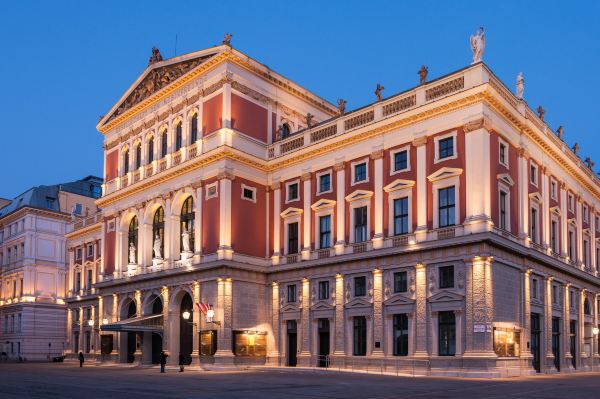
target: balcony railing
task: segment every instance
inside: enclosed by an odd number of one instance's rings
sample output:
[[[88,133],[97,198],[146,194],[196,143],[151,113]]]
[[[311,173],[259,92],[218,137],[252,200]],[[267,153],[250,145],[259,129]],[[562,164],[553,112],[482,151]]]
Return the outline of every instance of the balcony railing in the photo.
[[[85,218],[79,219],[72,224],[72,231],[80,229],[97,223],[102,220],[102,212],[98,212],[93,215]]]
[[[457,227],[453,226],[452,227],[442,228],[437,230],[437,239],[439,240],[443,240],[453,238],[456,236],[456,228]]]

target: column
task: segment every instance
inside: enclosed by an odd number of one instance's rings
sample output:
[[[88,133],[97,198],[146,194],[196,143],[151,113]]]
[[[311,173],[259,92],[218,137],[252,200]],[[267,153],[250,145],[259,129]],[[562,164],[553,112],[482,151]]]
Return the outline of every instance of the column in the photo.
[[[96,321],[96,307],[92,304],[90,314],[90,318],[93,322],[92,327],[91,325],[90,337],[91,353],[95,355],[98,353],[98,348],[96,336],[97,334],[95,329],[99,329],[99,325]]]
[[[98,296],[98,311],[97,324],[98,346],[98,352],[102,353],[101,352],[101,338],[102,334],[101,327],[103,325],[104,313],[104,303],[103,298],[102,296]]]
[[[383,314],[383,290],[382,273],[381,269],[374,269],[373,274],[373,350],[370,356],[376,357],[380,357],[384,356],[383,343],[383,329],[384,325]]]
[[[545,250],[550,247],[550,221],[549,200],[550,196],[549,189],[549,173],[546,166],[543,166],[542,169],[541,179],[542,197],[543,200],[542,205],[541,231],[542,235],[541,244]]]
[[[417,208],[417,226],[415,230],[415,238],[417,242],[426,240],[427,236],[427,206],[424,204],[427,204],[427,168],[426,149],[427,137],[423,136],[415,139],[412,144],[416,149],[417,155],[417,166],[416,164],[417,178],[416,186],[417,192],[417,204],[421,204]]]
[[[191,186],[196,192],[195,210],[194,231],[194,255],[195,257],[194,262],[196,263],[200,261],[200,257],[202,253],[202,211],[203,195],[202,182],[199,182]]]
[[[85,351],[84,344],[84,308],[79,306],[79,350],[83,352]]]
[[[522,281],[522,302],[523,306],[522,313],[522,319],[521,323],[522,327],[520,348],[521,346],[521,358],[526,358],[528,359],[533,357],[530,350],[531,312],[531,290],[530,286],[532,269],[529,268],[521,271]]]
[[[554,356],[552,350],[552,293],[553,277],[544,276],[545,286],[544,317],[544,325],[543,332],[546,351],[546,357],[544,367],[545,371],[551,371],[555,370],[553,362],[554,362]],[[563,347],[560,351],[564,351]]]
[[[346,214],[345,209],[346,205],[345,196],[345,164],[343,160],[335,162],[334,169],[336,173],[336,215],[335,213],[336,221],[336,236],[335,251],[338,255],[344,253],[345,241],[345,218]],[[338,321],[336,318],[336,325]]]
[[[223,82],[222,95],[222,117],[221,128],[231,128],[231,85],[233,73],[229,71],[224,71],[222,80]]]
[[[425,264],[419,263],[415,266],[415,318],[415,346],[414,357],[426,357],[430,354],[428,353],[427,318],[427,283],[426,268]]]
[[[563,285],[564,294],[563,297],[563,324],[562,341],[561,343],[562,347],[562,351],[560,352],[564,354],[563,361],[564,361],[563,366],[566,369],[572,369],[572,356],[570,352],[570,311],[571,303],[570,305],[569,291],[571,286],[570,282]]]
[[[232,282],[230,278],[219,278],[217,281],[217,307],[215,310],[215,314],[219,316],[218,320],[222,322],[218,331],[217,350],[214,356],[215,362],[217,364],[233,364],[232,339]]]
[[[218,176],[219,182],[220,221],[219,232],[219,248],[217,252],[219,259],[232,259],[233,254],[233,250],[231,246],[231,204],[232,182],[234,175],[232,171],[227,168],[225,168],[220,171]]]
[[[162,347],[164,352],[169,356],[167,359],[168,362],[176,362],[170,357],[175,354],[169,353],[170,334],[169,323],[169,289],[167,286],[163,286],[161,292],[163,304],[163,332]]]
[[[67,308],[67,332],[66,343],[67,351],[68,353],[72,353],[72,348],[73,348],[71,344],[72,343],[73,335],[72,327],[73,321],[72,316],[73,318],[73,312],[71,308]]]
[[[311,242],[311,233],[312,229],[311,216],[311,176],[310,172],[302,173],[301,179],[303,186],[303,218],[302,222],[303,242],[303,246],[301,255],[303,260],[310,260]]]
[[[272,254],[273,265],[279,264],[280,251],[281,247],[281,234],[280,230],[281,224],[281,219],[280,215],[281,211],[281,182],[276,182],[271,185],[271,189],[273,192],[273,210],[273,256]]]
[[[371,157],[374,161],[374,235],[372,240],[372,244],[374,249],[382,248],[384,240],[384,230],[383,201],[383,161],[384,153],[382,149],[371,152]]]
[[[561,227],[561,234],[560,238],[561,252],[562,257],[565,258],[568,256],[568,210],[567,195],[566,184],[562,181],[560,185],[561,215],[561,221],[560,219]]]
[[[529,207],[528,186],[529,182],[528,177],[528,156],[524,148],[520,147],[518,154],[518,178],[519,176],[518,186],[519,222],[519,238],[526,240],[527,246],[529,243]]]
[[[136,336],[136,349],[134,354],[136,362],[141,363],[142,359],[142,343],[143,345],[142,339],[143,335],[140,333],[136,333],[135,338]],[[136,290],[134,294],[135,299],[136,303],[136,317],[141,317],[142,315],[141,290]]]
[[[115,227],[117,232],[116,237],[117,235],[116,241],[117,240],[115,248],[115,264],[114,277],[117,278],[121,277],[123,270],[123,265],[127,265],[126,257],[123,252],[123,248],[125,248],[127,236],[121,227],[121,219],[118,215],[115,219]]]
[[[172,267],[174,260],[178,259],[179,239],[178,235],[175,233],[179,230],[175,227],[179,224],[179,217],[174,214],[174,210],[172,208],[172,201],[171,194],[168,194],[165,199],[165,207],[164,211],[165,213],[164,246],[163,253],[164,261],[163,268]]]
[[[493,292],[491,272],[491,266],[492,259],[477,256],[465,262],[467,268],[466,279],[466,326],[467,330],[466,339],[465,357],[497,357],[493,350],[493,339],[492,324],[494,315],[493,308]]]
[[[462,338],[464,334],[462,330],[463,330],[463,320],[464,314],[462,309],[454,310],[456,327],[455,334],[456,338],[455,347],[455,351],[456,355],[462,355],[464,349],[462,343],[463,342]],[[435,342],[439,342],[437,338]]]
[[[335,332],[333,356],[345,356],[345,348],[344,344],[345,338],[344,321],[344,276],[337,273],[335,283],[335,321],[334,328]]]
[[[592,354],[586,352],[586,337],[584,313],[584,302],[586,298],[586,289],[579,289],[578,318],[578,329],[577,333],[578,343],[578,351],[579,355],[577,361],[578,368],[586,369],[590,365],[587,362],[588,358]]]
[[[199,347],[199,330],[201,314],[196,308],[192,313],[193,321],[193,350],[191,355],[192,359],[197,358],[199,359],[200,352]],[[195,304],[200,304],[200,284],[198,281],[194,281],[192,285],[193,299],[193,305],[195,309]]]
[[[492,191],[491,187],[490,156],[490,134],[488,130],[488,123],[484,117],[478,120],[464,124],[465,140],[465,181],[466,185],[465,189],[468,194],[466,196],[466,206],[465,225],[467,232],[476,233],[486,231],[491,227],[491,195]]]
[[[598,294],[593,294],[595,295],[591,295],[593,314],[593,319],[592,332],[596,328],[598,328],[599,319],[598,314],[600,310],[598,306]],[[592,371],[596,367],[597,361],[599,354],[600,349],[598,345],[598,334],[592,334],[592,356],[591,354],[592,360]]]
[[[577,266],[581,269],[583,269],[583,230],[582,225],[583,219],[582,212],[583,210],[581,196],[578,194],[576,197],[576,235],[577,245],[576,254]]]
[[[305,277],[302,281],[301,304],[300,336],[300,352],[298,356],[298,364],[304,366],[310,366],[310,349],[309,345],[310,341],[310,298],[310,281]]]
[[[270,351],[269,352],[268,360],[278,366],[280,362],[280,353],[279,349],[280,339],[280,323],[279,319],[280,313],[279,304],[279,284],[276,282],[272,282],[272,319],[273,339],[274,341]]]

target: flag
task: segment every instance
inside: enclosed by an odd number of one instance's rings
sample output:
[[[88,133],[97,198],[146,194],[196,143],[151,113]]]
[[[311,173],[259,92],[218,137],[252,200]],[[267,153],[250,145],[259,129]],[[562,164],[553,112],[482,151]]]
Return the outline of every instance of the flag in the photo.
[[[206,314],[208,310],[212,309],[212,307],[210,304],[204,303],[196,303],[196,305],[200,311],[201,313]]]

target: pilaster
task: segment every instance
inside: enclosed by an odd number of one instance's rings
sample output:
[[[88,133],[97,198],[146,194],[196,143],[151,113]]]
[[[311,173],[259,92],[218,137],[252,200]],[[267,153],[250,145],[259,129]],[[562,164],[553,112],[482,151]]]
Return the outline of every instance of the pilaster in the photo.
[[[229,278],[219,278],[217,281],[217,308],[215,312],[221,322],[218,331],[217,350],[214,356],[215,363],[222,364],[232,364],[234,356],[232,350],[232,301],[232,280]]]
[[[298,357],[298,364],[304,366],[309,366],[311,354],[310,351],[310,299],[310,283],[309,279],[305,278],[302,281],[301,303],[300,338],[300,349]]]
[[[373,340],[374,344],[371,356],[376,357],[384,357],[384,352],[383,348],[384,342],[383,337],[384,339],[383,329],[384,325],[383,314],[383,292],[382,269],[375,269],[373,272]]]
[[[336,201],[336,239],[335,248],[336,254],[343,254],[345,243],[345,208],[346,204],[345,197],[345,164],[343,160],[338,162],[337,160],[333,170],[336,172],[336,194],[337,192]]]
[[[383,195],[383,160],[384,154],[382,148],[371,152],[371,157],[374,161],[374,235],[372,240],[373,248],[378,249],[383,247],[384,234]]]
[[[232,216],[231,207],[232,181],[234,178],[233,172],[227,168],[221,170],[218,177],[219,181],[220,225],[219,228],[219,248],[217,252],[219,259],[232,259],[233,253],[233,249],[231,246],[231,228]]]
[[[303,241],[303,246],[301,254],[303,260],[310,260],[311,242],[311,230],[312,232],[311,214],[312,214],[310,206],[311,206],[311,175],[308,171],[302,175],[301,179],[303,184],[303,219],[302,223]]]
[[[428,344],[427,305],[427,283],[426,266],[419,262],[415,267],[415,328],[416,332],[415,337],[415,346],[414,357],[425,357],[429,356],[428,347],[427,342]]]
[[[415,230],[415,237],[417,242],[426,240],[428,226],[427,225],[427,205],[427,161],[426,148],[427,138],[425,135],[414,140],[412,144],[416,147],[417,161],[416,169],[417,173],[417,180],[416,184],[417,196],[417,204],[423,204],[417,207],[417,226]]]
[[[276,265],[279,263],[279,259],[281,246],[281,219],[280,215],[281,211],[281,185],[278,181],[277,183],[272,184],[271,189],[273,192],[273,211],[273,254],[272,256],[273,264]]]
[[[492,325],[494,312],[493,293],[493,288],[491,272],[492,260],[491,258],[477,256],[465,262],[467,267],[466,280],[466,326],[467,330],[466,339],[465,357],[497,357],[493,349],[493,332]]]
[[[488,122],[484,117],[477,120],[466,123],[463,129],[465,133],[465,167],[466,197],[466,206],[465,225],[468,231],[475,233],[486,231],[490,229],[491,211],[491,179],[490,164],[491,160],[490,153],[490,134],[488,130]]]
[[[345,329],[344,322],[345,324],[344,311],[344,276],[338,273],[335,278],[335,326],[334,350],[332,355],[337,356],[345,356]]]

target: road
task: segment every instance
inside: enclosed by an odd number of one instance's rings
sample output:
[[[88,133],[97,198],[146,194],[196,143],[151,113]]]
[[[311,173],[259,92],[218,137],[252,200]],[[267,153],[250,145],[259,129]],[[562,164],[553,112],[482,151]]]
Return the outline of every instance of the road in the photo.
[[[600,373],[567,374],[550,376],[544,375],[525,378],[497,379],[492,380],[425,377],[400,377],[328,371],[281,369],[257,369],[246,371],[187,371],[183,373],[170,369],[166,374],[159,374],[158,369],[101,367],[91,365],[81,368],[72,363],[56,364],[32,363],[26,364],[0,363],[0,395],[1,399],[24,398],[107,398],[111,399],[158,398],[242,398],[246,399],[265,398],[373,399],[412,398],[510,399],[514,398],[543,399],[562,398],[576,399],[580,398],[591,399],[600,397]]]

